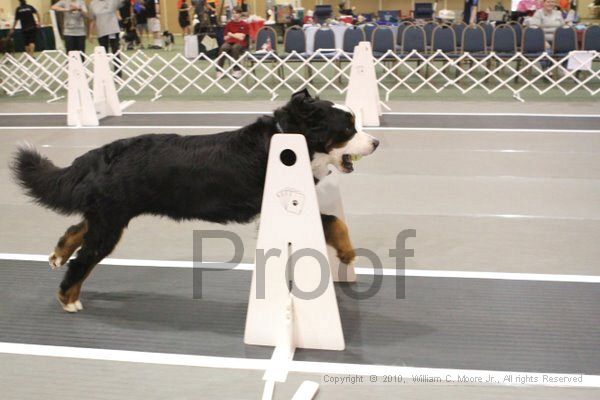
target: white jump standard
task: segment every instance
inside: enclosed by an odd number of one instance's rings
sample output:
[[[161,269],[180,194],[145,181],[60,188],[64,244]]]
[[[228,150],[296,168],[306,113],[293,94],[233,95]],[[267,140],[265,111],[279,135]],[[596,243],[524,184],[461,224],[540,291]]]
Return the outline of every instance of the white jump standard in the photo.
[[[329,350],[343,350],[345,346],[340,317],[320,214],[308,150],[304,136],[295,134],[277,134],[271,139],[265,184],[262,202],[260,226],[256,248],[256,266],[253,272],[244,339],[245,344],[276,346],[272,359],[272,368],[267,369],[264,377],[266,381],[263,399],[271,399],[275,382],[285,381],[289,363],[292,359],[296,347]],[[311,399],[319,385],[306,382],[298,392],[306,393],[302,398]],[[349,267],[352,276],[355,280],[354,269]],[[340,202],[339,196],[333,202]]]
[[[67,126],[99,126],[99,120],[107,116],[121,116],[124,109],[134,103],[134,101],[128,101],[121,103],[118,98],[113,75],[104,46],[97,46],[94,52],[93,95],[93,101],[91,96],[85,69],[81,60],[81,53],[77,51],[69,51],[68,99],[67,106]]]

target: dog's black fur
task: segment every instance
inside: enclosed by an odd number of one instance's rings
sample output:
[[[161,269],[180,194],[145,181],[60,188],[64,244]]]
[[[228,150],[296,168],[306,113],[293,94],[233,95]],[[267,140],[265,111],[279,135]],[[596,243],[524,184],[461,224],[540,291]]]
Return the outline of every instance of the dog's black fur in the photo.
[[[344,146],[356,133],[352,114],[333,108],[333,103],[311,98],[306,90],[293,95],[289,103],[276,110],[273,116],[262,116],[252,124],[237,130],[210,135],[184,136],[173,134],[150,134],[115,141],[78,157],[69,167],[59,168],[31,147],[20,148],[11,167],[18,182],[38,204],[63,214],[81,214],[87,225],[82,247],[76,258],[71,260],[59,293],[63,305],[71,300],[64,298],[66,292],[82,282],[94,266],[111,252],[131,219],[142,214],[167,216],[176,220],[197,219],[220,223],[250,221],[260,212],[270,138],[278,132],[301,133],[306,137],[311,160],[316,153],[325,153]]]
[[[311,159],[315,152],[325,153],[348,142],[356,132],[353,122],[343,111],[332,109],[332,102],[309,98],[306,92],[300,92],[285,106],[275,111],[274,116],[262,116],[254,123],[238,130],[210,135],[184,136],[173,134],[149,134],[118,140],[86,153],[75,160],[70,167],[60,168],[31,148],[25,147],[18,149],[12,169],[19,183],[38,204],[63,214],[81,214],[88,218],[111,219],[123,224],[142,213],[167,216],[176,220],[197,219],[220,223],[234,222],[247,223],[260,212],[270,138],[280,132],[301,132],[306,138]]]

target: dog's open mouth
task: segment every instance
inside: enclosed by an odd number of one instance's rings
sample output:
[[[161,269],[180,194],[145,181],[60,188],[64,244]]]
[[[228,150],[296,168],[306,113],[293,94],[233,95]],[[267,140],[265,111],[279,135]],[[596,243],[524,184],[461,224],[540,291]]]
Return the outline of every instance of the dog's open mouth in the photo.
[[[362,156],[361,156],[357,154],[343,154],[342,157],[342,167],[345,173],[349,173],[353,172],[354,169],[353,164],[354,161],[358,161]]]

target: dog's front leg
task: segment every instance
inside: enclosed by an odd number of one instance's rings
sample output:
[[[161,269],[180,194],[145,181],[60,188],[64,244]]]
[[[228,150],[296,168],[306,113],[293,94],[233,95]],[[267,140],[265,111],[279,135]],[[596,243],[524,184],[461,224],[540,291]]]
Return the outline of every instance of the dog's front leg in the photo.
[[[322,223],[327,244],[331,246],[336,250],[338,258],[345,264],[349,264],[353,262],[355,258],[355,253],[349,238],[348,229],[345,222],[335,216],[325,214],[321,214]]]

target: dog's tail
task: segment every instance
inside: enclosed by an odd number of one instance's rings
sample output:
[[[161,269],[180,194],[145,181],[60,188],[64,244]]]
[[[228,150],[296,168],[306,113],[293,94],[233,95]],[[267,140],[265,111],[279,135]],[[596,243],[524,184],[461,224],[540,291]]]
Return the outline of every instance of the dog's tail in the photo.
[[[19,147],[10,166],[14,177],[18,184],[25,189],[27,195],[34,199],[36,203],[60,213],[68,215],[78,212],[77,199],[73,195],[73,181],[69,175],[71,167],[65,168],[60,168],[56,166],[47,158],[41,155],[32,145],[25,143]]]

